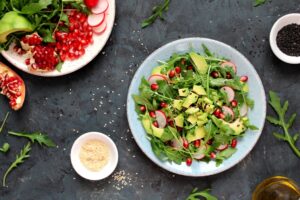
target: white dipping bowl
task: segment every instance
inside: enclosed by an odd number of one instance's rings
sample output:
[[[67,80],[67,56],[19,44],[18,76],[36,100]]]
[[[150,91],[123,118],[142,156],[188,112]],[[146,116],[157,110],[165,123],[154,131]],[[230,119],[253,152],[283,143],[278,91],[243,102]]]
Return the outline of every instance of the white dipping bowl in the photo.
[[[109,176],[115,169],[117,165],[118,161],[118,153],[117,148],[115,144],[109,137],[102,133],[96,132],[90,132],[82,135],[78,138],[75,141],[72,147],[70,156],[72,165],[76,172],[82,177],[89,180],[93,180],[94,181],[103,179]],[[98,140],[107,145],[109,152],[109,156],[108,163],[102,168],[98,171],[92,171],[88,169],[81,163],[79,155],[80,150],[83,144],[90,140]]]
[[[276,40],[278,32],[285,26],[291,24],[295,23],[300,25],[300,13],[291,13],[293,14],[289,14],[285,15],[277,20],[274,24],[271,30],[269,39],[271,48],[275,55],[281,60],[287,63],[292,64],[300,64],[300,56],[296,57],[297,56],[290,56],[284,53],[278,48]]]

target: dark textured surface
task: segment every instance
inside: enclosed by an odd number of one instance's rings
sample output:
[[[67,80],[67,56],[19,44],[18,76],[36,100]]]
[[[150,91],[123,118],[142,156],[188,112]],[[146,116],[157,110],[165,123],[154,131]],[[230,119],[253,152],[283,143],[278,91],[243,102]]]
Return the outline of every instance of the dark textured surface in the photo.
[[[5,130],[0,137],[0,143],[7,141],[13,146],[7,155],[0,155],[0,175],[4,172],[15,155],[26,142],[26,140],[7,136],[7,130],[26,131],[40,130],[48,133],[58,143],[58,148],[47,149],[34,146],[30,158],[7,178],[9,187],[0,189],[0,199],[8,200],[63,199],[97,199],[101,200],[112,199],[184,199],[195,186],[201,189],[212,188],[212,193],[221,199],[232,200],[250,200],[252,191],[259,182],[272,175],[282,175],[290,177],[300,184],[300,159],[295,156],[286,144],[275,139],[270,132],[276,129],[267,123],[259,141],[251,153],[238,165],[221,174],[205,178],[191,178],[174,175],[157,167],[141,152],[132,138],[128,128],[125,108],[127,89],[134,72],[142,61],[153,51],[164,44],[179,38],[198,36],[216,39],[235,47],[252,62],[261,77],[266,90],[272,89],[280,92],[281,96],[290,100],[290,106],[295,112],[300,113],[299,101],[300,73],[299,65],[293,66],[280,62],[271,52],[268,41],[268,35],[272,25],[279,16],[289,13],[300,11],[300,3],[294,0],[276,0],[254,9],[251,0],[172,0],[165,22],[159,21],[149,28],[141,30],[140,23],[158,1],[132,0],[117,0],[116,25],[109,41],[101,54],[85,68],[68,76],[56,78],[39,78],[18,71],[25,80],[28,92],[26,102],[22,110],[11,114]],[[123,170],[127,173],[126,184],[119,191],[117,182],[111,177],[99,182],[90,182],[82,179],[72,169],[69,158],[69,154],[72,143],[79,135],[89,131],[99,131],[109,134],[118,146],[120,157],[116,172]],[[5,98],[1,96],[1,120],[9,109]],[[293,130],[300,129],[299,117]]]

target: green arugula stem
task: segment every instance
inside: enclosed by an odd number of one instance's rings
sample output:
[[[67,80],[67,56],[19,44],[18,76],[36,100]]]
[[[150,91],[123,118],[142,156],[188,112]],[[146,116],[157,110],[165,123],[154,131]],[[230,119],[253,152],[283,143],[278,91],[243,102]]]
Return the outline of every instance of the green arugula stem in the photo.
[[[7,112],[5,117],[1,125],[0,129],[0,133],[1,133],[8,118],[9,114],[9,112]]]
[[[300,151],[295,145],[295,143],[292,139],[288,131],[287,126],[283,117],[281,116],[279,116],[280,120],[280,122],[284,125],[282,126],[284,131],[286,140],[289,144],[292,149],[297,156],[300,157]]]

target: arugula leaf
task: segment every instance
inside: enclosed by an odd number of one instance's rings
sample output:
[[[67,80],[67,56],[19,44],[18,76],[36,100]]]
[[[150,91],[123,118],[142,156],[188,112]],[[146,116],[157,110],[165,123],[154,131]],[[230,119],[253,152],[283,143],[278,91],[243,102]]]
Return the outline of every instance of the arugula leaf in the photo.
[[[22,7],[21,13],[23,14],[32,15],[39,12],[44,9],[46,9],[50,4],[51,6],[52,0],[40,0],[36,3],[33,2],[26,5]]]
[[[55,143],[46,135],[41,133],[42,132],[26,133],[19,133],[10,131],[8,132],[11,136],[12,135],[20,137],[25,137],[29,139],[32,143],[37,142],[42,146],[45,145],[43,146],[51,147],[55,147]]]
[[[217,198],[209,193],[210,191],[210,189],[207,189],[202,191],[198,191],[197,187],[196,189],[195,187],[190,194],[186,199],[187,200],[200,200],[200,197],[204,197],[207,200],[218,200]]]
[[[152,24],[156,21],[157,18],[161,18],[159,19],[164,20],[163,15],[162,17],[163,13],[163,12],[167,11],[170,3],[170,0],[165,0],[163,4],[160,4],[156,6],[152,9],[152,15],[148,18],[142,22],[142,28],[146,28],[148,26]]]
[[[157,81],[158,87],[159,85],[158,93],[159,93],[167,97],[171,98],[175,98],[176,93],[173,88],[173,87],[170,86],[167,82],[168,81],[163,81],[163,80],[161,81]]]
[[[4,143],[2,147],[0,149],[1,152],[5,153],[10,149],[10,145],[8,143]]]
[[[214,55],[213,54],[208,48],[205,44],[202,44],[202,48],[203,48],[205,54],[209,57],[213,57]]]
[[[255,0],[254,3],[255,8],[256,7],[264,4],[264,2],[265,4],[267,0]]]
[[[60,61],[57,65],[56,68],[57,71],[60,72],[61,72],[62,66],[63,66],[63,62]]]
[[[295,119],[296,115],[297,114],[293,114],[289,119],[287,123],[286,120],[286,116],[285,116],[289,106],[288,101],[285,101],[283,105],[282,106],[281,101],[279,97],[275,92],[271,91],[269,93],[270,100],[269,103],[276,113],[278,118],[277,119],[273,117],[269,116],[267,116],[267,120],[271,123],[282,128],[284,133],[282,134],[277,133],[273,133],[273,134],[276,138],[287,142],[297,156],[300,158],[300,149],[296,147],[296,141],[298,138],[298,133],[293,136],[290,134],[289,129],[292,125]]]
[[[137,95],[133,95],[133,98],[136,104],[141,105],[142,105],[146,106],[148,110],[155,110],[153,106],[147,98]]]
[[[7,186],[6,185],[6,179],[9,173],[15,168],[19,165],[23,163],[25,160],[26,159],[30,157],[29,153],[31,149],[31,145],[29,141],[25,147],[24,145],[24,147],[16,157],[16,159],[9,167],[6,171],[3,177],[2,182],[3,187]]]
[[[9,112],[7,112],[5,117],[0,127],[0,133],[1,133],[8,118],[9,114]]]

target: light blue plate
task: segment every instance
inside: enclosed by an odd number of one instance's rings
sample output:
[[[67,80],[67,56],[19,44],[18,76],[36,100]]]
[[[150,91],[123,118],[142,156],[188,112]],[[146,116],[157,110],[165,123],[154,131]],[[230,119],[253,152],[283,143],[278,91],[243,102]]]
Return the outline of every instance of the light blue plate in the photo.
[[[266,113],[266,99],[264,89],[261,81],[253,65],[239,52],[230,46],[218,41],[204,38],[188,38],[175,41],[165,45],[155,51],[144,61],[135,74],[129,89],[127,101],[127,115],[130,128],[136,142],[141,149],[154,163],[168,171],[181,175],[198,177],[216,174],[224,171],[232,167],[242,160],[252,149],[258,140],[261,134],[264,125]],[[203,53],[202,44],[204,44],[214,53],[218,56],[228,58],[236,64],[237,66],[238,75],[247,75],[249,78],[249,95],[251,99],[255,100],[255,107],[248,113],[251,123],[260,129],[256,131],[247,131],[244,138],[239,139],[237,147],[238,151],[233,156],[226,160],[217,168],[215,161],[211,161],[208,163],[194,161],[192,165],[189,168],[184,162],[180,165],[173,163],[159,160],[152,151],[150,143],[146,137],[146,133],[143,128],[141,123],[138,119],[138,115],[135,111],[135,105],[131,95],[139,93],[138,88],[143,76],[147,78],[150,76],[152,69],[158,65],[157,60],[166,61],[174,53],[179,53],[179,54],[188,52],[192,49],[200,53]]]

